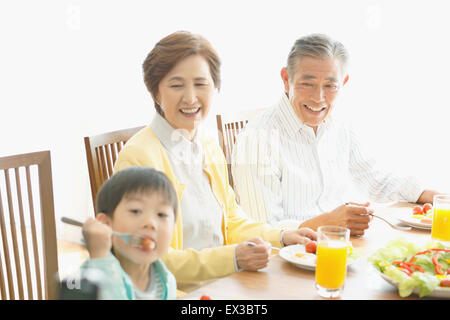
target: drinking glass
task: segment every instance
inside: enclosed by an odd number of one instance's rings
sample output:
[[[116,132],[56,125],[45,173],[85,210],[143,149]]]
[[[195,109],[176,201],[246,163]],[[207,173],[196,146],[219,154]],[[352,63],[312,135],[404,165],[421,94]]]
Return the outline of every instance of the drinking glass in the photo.
[[[431,235],[433,239],[450,243],[450,195],[435,195],[433,201],[433,214]]]
[[[318,294],[325,298],[338,298],[341,294],[343,290],[346,274],[346,268],[349,243],[350,230],[347,228],[336,226],[322,226],[318,228],[318,245],[316,255],[317,255],[315,275],[315,284]]]

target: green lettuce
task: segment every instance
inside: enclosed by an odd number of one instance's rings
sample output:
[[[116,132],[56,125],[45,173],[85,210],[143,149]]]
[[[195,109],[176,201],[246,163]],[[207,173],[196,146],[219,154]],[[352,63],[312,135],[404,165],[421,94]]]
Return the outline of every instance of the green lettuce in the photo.
[[[416,281],[416,287],[418,287],[419,291],[419,297],[422,297],[427,295],[431,293],[435,288],[439,286],[439,284],[440,280],[434,275],[430,273],[425,272],[425,273],[418,272],[414,272],[411,277],[413,279]]]
[[[432,248],[446,248],[443,244],[435,241],[431,241],[425,244],[417,244],[403,238],[399,238],[394,240],[389,241],[385,247],[378,249],[375,253],[368,257],[368,261],[376,268],[398,285],[399,295],[402,297],[407,297],[413,292],[414,288],[418,288],[420,298],[429,294],[439,285],[439,280],[435,275],[435,267],[429,255],[419,255],[414,259],[414,263],[424,269],[424,273],[415,270],[410,277],[391,263],[394,261],[408,261],[416,253]],[[447,263],[442,263],[445,268]]]

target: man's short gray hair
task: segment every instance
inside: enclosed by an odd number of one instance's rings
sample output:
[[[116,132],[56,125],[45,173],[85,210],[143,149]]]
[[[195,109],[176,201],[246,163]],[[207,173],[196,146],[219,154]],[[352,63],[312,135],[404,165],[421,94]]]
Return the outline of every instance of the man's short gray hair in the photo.
[[[312,34],[298,39],[292,47],[287,60],[287,72],[288,70],[289,80],[295,72],[300,58],[305,57],[320,58],[318,59],[336,58],[340,60],[343,72],[345,72],[349,57],[347,50],[340,42],[334,40],[328,36],[323,34]]]

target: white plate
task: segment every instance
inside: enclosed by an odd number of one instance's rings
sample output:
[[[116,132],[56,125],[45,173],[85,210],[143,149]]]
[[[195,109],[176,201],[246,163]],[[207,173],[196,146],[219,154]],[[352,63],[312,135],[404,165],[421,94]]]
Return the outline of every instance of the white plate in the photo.
[[[436,287],[430,294],[425,296],[426,297],[446,298],[450,298],[450,288],[446,288]],[[380,272],[377,268],[375,268],[382,278],[392,285],[396,287],[398,290],[398,284],[395,282],[390,278],[384,274]],[[419,295],[419,291],[418,287],[413,289],[413,294],[418,295]]]
[[[399,220],[400,221],[405,224],[415,228],[427,230],[431,230],[431,224],[424,223],[420,222],[420,219],[414,218],[412,216],[412,212],[410,216],[402,216],[398,218]]]
[[[316,254],[306,253],[304,245],[296,244],[298,245],[292,245],[282,248],[279,253],[280,257],[296,266],[296,267],[308,270],[314,271],[316,266]],[[298,253],[304,254],[304,256],[300,258],[295,255]],[[347,261],[347,265],[351,265],[354,261]]]
[[[284,247],[280,250],[279,255],[285,260],[293,264],[297,267],[308,270],[315,271],[316,261],[316,254],[306,253],[304,245],[296,244],[298,245],[292,245]],[[301,258],[296,256],[297,253],[306,254]]]

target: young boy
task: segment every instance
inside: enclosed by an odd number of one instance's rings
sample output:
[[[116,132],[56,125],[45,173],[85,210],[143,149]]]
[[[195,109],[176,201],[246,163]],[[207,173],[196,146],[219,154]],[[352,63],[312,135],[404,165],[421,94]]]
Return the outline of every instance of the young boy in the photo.
[[[83,224],[83,234],[90,257],[82,266],[82,270],[94,268],[103,272],[105,279],[101,282],[100,299],[176,299],[176,280],[160,259],[167,252],[172,239],[178,203],[175,191],[170,181],[165,174],[148,167],[131,167],[113,175],[110,179],[105,182],[97,195],[97,211],[95,219],[90,218]],[[113,235],[113,231],[120,233],[140,236],[140,240],[130,244],[118,237]]]

